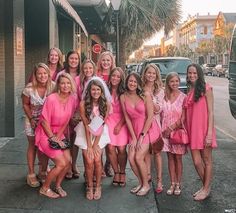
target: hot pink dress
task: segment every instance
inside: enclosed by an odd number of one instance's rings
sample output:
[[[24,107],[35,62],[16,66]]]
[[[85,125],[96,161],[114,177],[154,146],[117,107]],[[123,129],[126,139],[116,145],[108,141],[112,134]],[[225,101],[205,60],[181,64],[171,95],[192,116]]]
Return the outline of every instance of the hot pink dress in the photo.
[[[188,94],[186,99],[185,102],[184,106],[186,109],[186,122],[187,130],[189,135],[190,143],[190,147],[192,150],[197,149],[204,149],[204,142],[207,135],[208,129],[208,110],[206,97],[205,95],[199,98],[198,102],[194,102],[194,90],[192,89]],[[213,126],[212,137],[212,148],[216,148],[217,147],[216,138],[215,128]],[[210,90],[213,88],[208,84],[206,84],[206,91]]]
[[[77,97],[78,96],[74,95],[69,96],[68,101],[65,103],[61,103],[59,99],[59,97],[57,93],[53,93],[47,97],[45,102],[43,108],[40,120],[44,119],[48,122],[50,126],[53,133],[55,134],[61,129],[63,125],[67,123],[68,124],[70,119],[74,112],[77,106]],[[35,142],[37,147],[38,145],[38,149],[44,153],[50,158],[54,158],[59,155],[63,153],[63,150],[56,150],[49,147],[48,138],[48,137],[43,128],[41,124],[39,124],[36,129],[36,133]],[[65,138],[64,134],[63,136],[62,134],[61,139]]]
[[[108,126],[109,131],[109,135],[111,140],[110,144],[114,146],[123,146],[127,145],[128,141],[128,130],[126,124],[124,124],[120,130],[119,134],[117,135],[114,134],[114,129],[116,126],[124,116],[122,111],[121,104],[119,98],[114,99],[114,97],[112,97],[111,108],[112,108],[111,112],[108,117],[106,122]]]
[[[185,100],[186,96],[184,93],[180,92],[180,93],[174,102],[172,103],[168,100],[167,102],[164,98],[163,100],[161,117],[162,129],[162,131],[166,130],[169,126],[173,124],[178,120],[180,119],[182,114],[183,108],[184,98]],[[173,154],[185,154],[187,150],[187,146],[186,145],[172,144],[170,143],[168,138],[164,138],[163,136],[164,144],[164,146],[162,151],[167,152],[169,152]]]
[[[142,99],[138,101],[138,102],[135,107],[132,107],[126,97],[124,102],[125,108],[130,119],[137,139],[138,139],[143,130],[144,125],[146,120],[146,110],[144,101]],[[160,133],[160,129],[155,118],[154,118],[150,127],[147,133],[143,139],[142,143],[147,144],[155,142],[159,137]]]

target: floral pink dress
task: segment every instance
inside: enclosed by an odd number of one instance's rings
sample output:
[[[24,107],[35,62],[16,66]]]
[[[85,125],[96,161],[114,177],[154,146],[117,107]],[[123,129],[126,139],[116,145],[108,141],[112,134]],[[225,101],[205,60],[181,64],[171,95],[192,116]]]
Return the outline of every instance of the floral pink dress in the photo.
[[[77,96],[75,95],[70,95],[66,103],[61,103],[59,99],[59,97],[57,93],[53,93],[47,97],[45,102],[43,108],[40,120],[44,119],[48,122],[50,126],[53,133],[55,134],[65,125],[63,124],[68,124],[70,119],[74,112],[77,106]],[[59,155],[63,153],[63,150],[57,150],[50,148],[48,141],[48,136],[45,132],[42,126],[39,121],[39,125],[36,129],[36,133],[35,142],[37,147],[38,145],[39,150],[46,154],[49,158],[54,158]],[[62,134],[61,139],[63,139],[66,137]]]
[[[125,97],[125,103],[124,101],[125,108],[130,119],[137,139],[140,135],[142,133],[143,129],[146,119],[146,111],[145,104],[143,100],[139,100],[135,107],[131,106],[130,102],[127,99],[127,97]],[[147,133],[143,139],[142,143],[147,144],[155,142],[159,137],[160,135],[160,129],[155,118],[154,118],[150,127]]]
[[[46,93],[44,97],[40,97],[36,89],[34,90],[32,86],[32,83],[28,83],[26,87],[25,88],[22,93],[30,99],[30,106],[32,114],[32,118],[33,116],[38,122],[46,97]],[[27,116],[26,115],[25,122],[25,132],[27,136],[35,136],[34,128],[33,130],[30,123],[30,122]]]
[[[184,106],[186,110],[186,122],[187,130],[189,135],[190,143],[190,147],[192,150],[197,149],[204,149],[204,142],[207,135],[208,129],[208,109],[207,105],[206,96],[202,96],[198,101],[199,102],[194,102],[194,90],[192,89],[188,94],[184,104]],[[217,147],[216,138],[215,128],[213,126],[212,137],[212,148],[216,148]],[[210,90],[213,88],[208,84],[206,84],[206,91]]]
[[[121,104],[119,98],[116,98],[112,97],[111,108],[112,108],[111,112],[108,117],[106,122],[108,126],[109,131],[109,135],[111,139],[111,140],[110,144],[114,146],[123,146],[127,145],[128,141],[128,134],[129,136],[128,130],[126,124],[124,124],[120,130],[119,134],[117,135],[114,134],[114,129],[116,126],[124,116],[122,111]]]
[[[161,115],[162,131],[166,130],[167,128],[181,118],[183,107],[184,100],[186,96],[184,93],[180,92],[179,96],[176,99],[172,104],[169,100],[167,102],[164,98],[163,100],[162,111]],[[185,154],[187,150],[187,145],[171,144],[168,139],[163,137],[164,142],[164,146],[162,151],[167,152],[169,152],[173,154]]]

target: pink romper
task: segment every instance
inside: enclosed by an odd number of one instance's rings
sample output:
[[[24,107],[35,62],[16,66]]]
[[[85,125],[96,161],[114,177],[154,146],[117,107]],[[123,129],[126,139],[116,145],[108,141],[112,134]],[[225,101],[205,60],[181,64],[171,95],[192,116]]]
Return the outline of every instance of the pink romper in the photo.
[[[124,101],[125,108],[130,119],[137,139],[138,139],[143,130],[144,125],[146,120],[146,113],[145,104],[143,100],[139,100],[135,107],[132,107],[128,100],[127,102],[127,97],[125,97],[125,103]],[[160,133],[160,129],[155,118],[154,118],[150,127],[147,133],[143,139],[143,142],[141,143],[147,144],[155,142],[159,137]],[[131,138],[128,140],[132,140]]]
[[[167,102],[164,98],[163,100],[162,111],[161,115],[162,131],[166,130],[169,126],[173,124],[178,120],[180,119],[182,114],[183,108],[183,103],[186,96],[184,93],[180,92],[179,96],[176,99],[172,104],[169,100]],[[171,144],[170,143],[168,139],[163,137],[164,142],[164,146],[162,151],[167,152],[169,152],[173,154],[185,154],[187,150],[187,145]]]
[[[61,103],[59,99],[59,97],[57,93],[53,93],[47,97],[45,102],[43,108],[40,120],[44,119],[48,122],[53,133],[56,134],[62,127],[66,122],[68,124],[70,119],[74,112],[77,106],[77,99],[76,95],[70,95],[66,103]],[[50,148],[48,141],[48,136],[45,132],[42,126],[39,121],[39,124],[36,129],[35,134],[35,143],[39,150],[46,154],[49,158],[54,158],[59,155],[63,153],[63,150],[57,150]],[[63,136],[62,134],[61,139],[65,138],[64,134]]]
[[[110,144],[114,146],[123,146],[127,145],[128,141],[128,130],[126,124],[123,125],[120,130],[119,134],[117,135],[114,134],[114,129],[119,122],[124,116],[122,111],[121,104],[119,98],[115,99],[112,96],[112,100],[111,104],[112,108],[111,112],[108,117],[106,122],[108,126],[109,131],[109,135],[111,140]]]
[[[186,99],[185,102],[184,106],[186,110],[186,122],[187,130],[189,135],[190,143],[190,147],[192,150],[197,149],[204,149],[204,145],[205,139],[207,135],[208,129],[208,110],[206,97],[205,95],[199,98],[198,102],[194,102],[194,90],[192,89],[188,94]],[[212,135],[212,148],[216,148],[217,147],[216,138],[215,128],[213,126]],[[208,84],[206,84],[206,91],[210,90],[213,88]]]

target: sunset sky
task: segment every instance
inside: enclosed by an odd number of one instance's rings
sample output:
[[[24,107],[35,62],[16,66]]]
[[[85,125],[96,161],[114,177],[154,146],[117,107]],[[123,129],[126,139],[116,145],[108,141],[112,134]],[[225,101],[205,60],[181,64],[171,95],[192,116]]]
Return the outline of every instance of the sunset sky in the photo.
[[[228,12],[236,13],[235,0],[180,0],[180,1],[182,5],[182,21],[186,20],[188,16],[189,15],[193,16],[199,13],[199,15],[206,15],[209,13],[212,15],[217,15],[220,11],[230,13]],[[146,41],[145,44],[160,44],[160,38],[162,34],[163,33],[157,33],[159,34],[153,36],[151,39]]]

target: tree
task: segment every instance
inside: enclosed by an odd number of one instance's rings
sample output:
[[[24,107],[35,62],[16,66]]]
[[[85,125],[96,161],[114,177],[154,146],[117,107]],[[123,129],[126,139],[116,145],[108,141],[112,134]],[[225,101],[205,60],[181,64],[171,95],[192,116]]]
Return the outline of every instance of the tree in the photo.
[[[233,31],[234,24],[230,23],[228,24],[226,24],[223,31],[225,33],[221,36],[218,35],[214,37],[213,42],[214,45],[213,46],[214,53],[220,58],[221,57],[223,57],[223,54],[229,52],[230,44],[231,40],[231,36]]]
[[[177,47],[173,45],[168,45],[166,49],[166,56],[170,56],[171,57],[175,56],[177,52]]]
[[[178,50],[176,50],[176,56],[178,56],[192,58],[193,52],[191,48],[187,45],[186,44],[182,44],[182,46],[181,44]]]
[[[155,33],[159,31],[164,28],[165,33],[169,32],[179,21],[181,16],[180,6],[180,0],[122,0],[119,13],[120,33],[120,42],[119,47],[120,56],[119,60],[120,62],[120,66],[124,67],[128,54],[137,49],[142,45],[144,39],[148,39]],[[111,13],[106,22],[106,26],[111,29],[112,27],[112,16]]]

